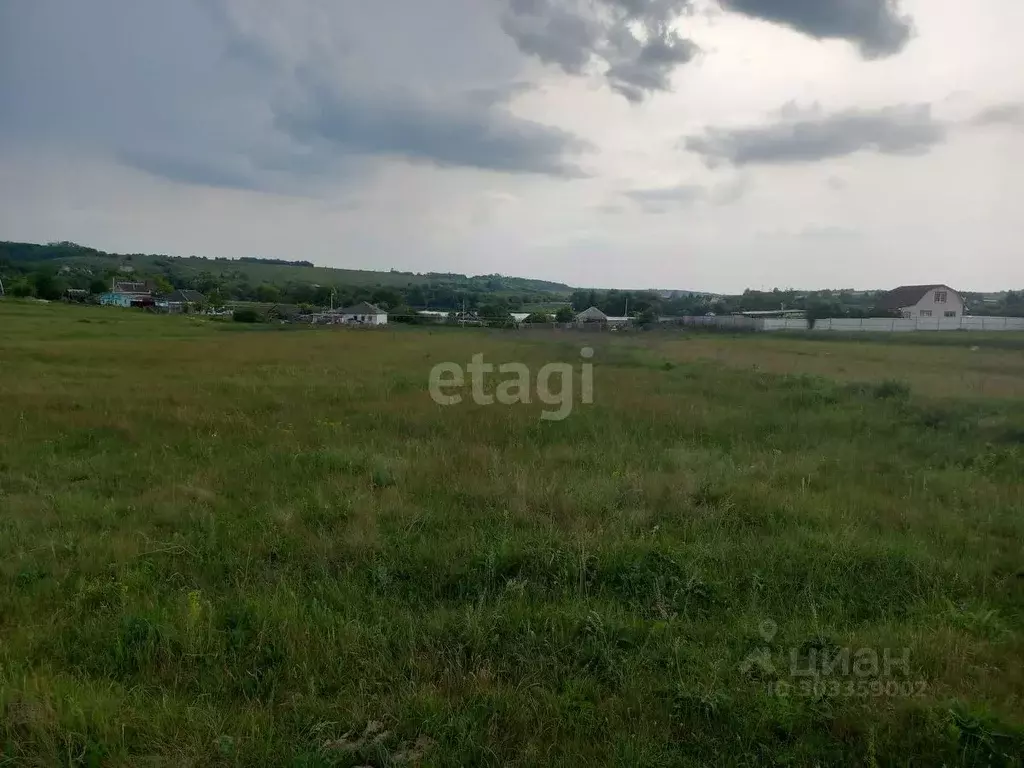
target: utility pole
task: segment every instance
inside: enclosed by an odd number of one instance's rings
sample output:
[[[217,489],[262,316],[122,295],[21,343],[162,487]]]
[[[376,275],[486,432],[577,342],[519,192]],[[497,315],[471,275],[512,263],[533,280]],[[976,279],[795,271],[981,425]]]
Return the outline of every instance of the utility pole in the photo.
[[[5,296],[5,292],[2,280],[2,278],[0,278],[0,297],[4,297]]]

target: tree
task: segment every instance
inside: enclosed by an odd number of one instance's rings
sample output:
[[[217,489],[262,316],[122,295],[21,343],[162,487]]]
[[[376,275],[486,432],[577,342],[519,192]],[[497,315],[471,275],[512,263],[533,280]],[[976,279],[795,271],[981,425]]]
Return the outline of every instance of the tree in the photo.
[[[522,321],[527,324],[547,324],[552,322],[552,317],[548,314],[544,312],[533,312]]]
[[[587,300],[587,292],[582,290],[576,290],[571,294],[570,301],[571,306],[581,311],[587,308],[585,304]]]
[[[409,289],[406,294],[406,300],[409,306],[422,308],[427,306],[427,297],[422,287],[417,285]]]
[[[637,319],[638,324],[643,327],[651,326],[657,324],[658,320],[658,316],[653,307],[646,307],[639,315]]]
[[[261,284],[256,290],[256,300],[263,303],[277,303],[280,299],[280,291],[276,286],[268,284]]]
[[[205,294],[209,293],[219,287],[220,282],[209,270],[204,270],[191,280],[191,288]]]
[[[174,288],[170,281],[163,275],[157,275],[151,279],[155,292],[159,294],[168,294],[173,292]]]
[[[487,323],[490,327],[509,327],[513,325],[514,321],[505,304],[496,302],[483,305],[479,308],[478,313]]]
[[[332,288],[328,286],[321,286],[316,287],[314,291],[312,303],[321,307],[329,305],[331,298]]]
[[[572,323],[575,319],[575,315],[572,308],[568,306],[563,306],[555,313],[555,320],[560,323]]]
[[[63,291],[54,276],[48,272],[36,272],[30,278],[35,290],[35,294],[39,299],[55,300],[60,298]]]
[[[807,311],[807,316],[808,328],[813,330],[818,320],[832,318],[843,315],[841,311],[836,304],[821,302],[815,302],[808,306]]]
[[[371,303],[379,306],[384,309],[388,309],[400,306],[403,302],[402,294],[392,288],[382,287],[376,289],[372,294],[370,298]]]
[[[224,300],[222,295],[219,290],[215,289],[207,297],[207,301],[210,307],[218,310],[224,306]]]
[[[108,288],[108,282],[98,278],[91,281],[88,289],[91,294],[98,295],[107,292]]]

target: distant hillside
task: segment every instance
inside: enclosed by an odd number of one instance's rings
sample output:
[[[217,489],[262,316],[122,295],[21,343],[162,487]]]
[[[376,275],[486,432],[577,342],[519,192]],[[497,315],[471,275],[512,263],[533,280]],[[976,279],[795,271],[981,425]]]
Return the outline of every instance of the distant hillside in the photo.
[[[298,283],[327,286],[378,287],[400,288],[434,284],[461,288],[470,291],[544,293],[566,296],[573,290],[565,284],[533,279],[493,275],[470,276],[451,273],[421,273],[341,269],[315,266],[311,262],[247,257],[240,259],[194,257],[178,257],[154,254],[114,254],[68,242],[43,245],[0,241],[0,266],[6,261],[15,266],[51,265],[56,268],[67,267],[86,268],[99,275],[130,268],[142,274],[165,274],[176,284],[189,284],[207,272],[219,279],[259,284],[284,285]]]

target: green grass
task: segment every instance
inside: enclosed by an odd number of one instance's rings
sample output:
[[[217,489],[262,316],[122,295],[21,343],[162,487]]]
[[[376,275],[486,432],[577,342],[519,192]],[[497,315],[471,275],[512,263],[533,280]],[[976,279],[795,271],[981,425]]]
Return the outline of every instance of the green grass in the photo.
[[[552,765],[1020,765],[1024,741],[1024,407],[1019,396],[1020,354],[1012,350],[789,338],[498,332],[410,328],[377,331],[252,329],[196,318],[6,301],[0,312],[0,764],[161,766]],[[438,407],[427,396],[428,371],[439,361],[468,362],[477,351],[493,362],[578,362],[582,345],[595,346],[595,401],[560,423],[539,420],[540,405]],[[908,666],[893,674],[823,675],[804,690],[789,664],[843,648],[908,651]],[[743,667],[753,653],[769,667]]]

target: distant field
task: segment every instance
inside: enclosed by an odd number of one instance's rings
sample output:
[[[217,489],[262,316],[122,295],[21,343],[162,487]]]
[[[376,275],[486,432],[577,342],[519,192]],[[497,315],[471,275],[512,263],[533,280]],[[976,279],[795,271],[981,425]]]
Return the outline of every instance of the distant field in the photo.
[[[0,764],[153,766],[618,765],[1022,765],[1024,725],[1024,354],[955,338],[943,345],[771,336],[585,334],[407,328],[372,331],[246,327],[189,316],[148,316],[128,310],[0,302]],[[543,405],[438,407],[426,393],[431,366],[481,353],[491,362],[579,363],[583,345],[595,347],[595,400],[559,423],[538,418]]]

